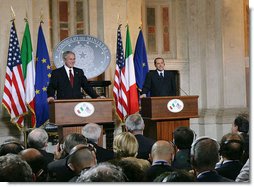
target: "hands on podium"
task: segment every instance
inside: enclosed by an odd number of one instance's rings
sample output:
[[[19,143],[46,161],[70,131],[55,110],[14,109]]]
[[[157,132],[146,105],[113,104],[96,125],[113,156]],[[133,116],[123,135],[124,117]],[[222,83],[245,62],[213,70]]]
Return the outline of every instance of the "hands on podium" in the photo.
[[[98,99],[103,98],[107,98],[104,96],[101,96],[97,97]]]
[[[48,103],[50,103],[54,101],[55,100],[54,97],[48,97],[47,100]]]
[[[142,94],[141,96],[140,94],[140,98],[145,98],[146,96],[146,94]]]

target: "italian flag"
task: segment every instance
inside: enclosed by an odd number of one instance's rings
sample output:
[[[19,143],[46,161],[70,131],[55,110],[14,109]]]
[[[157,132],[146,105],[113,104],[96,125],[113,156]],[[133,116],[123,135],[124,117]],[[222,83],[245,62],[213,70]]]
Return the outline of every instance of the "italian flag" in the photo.
[[[32,128],[35,127],[36,122],[35,113],[35,92],[34,88],[35,84],[35,65],[33,56],[32,45],[31,39],[29,25],[27,21],[24,34],[22,42],[21,53],[21,57],[23,74],[25,82],[25,89],[26,99],[26,103],[31,112],[31,126]]]
[[[126,87],[128,103],[128,115],[135,114],[133,113],[139,112],[138,94],[137,89],[135,74],[134,63],[130,37],[129,28],[127,24],[126,40],[125,57],[125,69]]]

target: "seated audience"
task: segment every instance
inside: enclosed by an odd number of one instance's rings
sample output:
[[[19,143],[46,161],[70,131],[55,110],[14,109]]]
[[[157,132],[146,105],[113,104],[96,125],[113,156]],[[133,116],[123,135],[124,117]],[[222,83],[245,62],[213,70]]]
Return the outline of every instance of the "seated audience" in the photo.
[[[6,139],[0,147],[0,156],[6,155],[6,154],[10,153],[17,154],[21,151],[24,150],[24,146],[18,139],[14,138],[9,138],[7,139]]]
[[[87,143],[87,139],[82,135],[77,133],[74,133],[67,135],[63,144],[63,148],[61,148],[59,144],[57,146],[55,152],[55,158],[56,160],[48,164],[49,180],[49,181],[60,182],[66,182],[68,181],[76,175],[76,173],[74,172],[66,165],[67,157],[70,152],[72,148],[79,144],[83,144],[86,145]]]
[[[220,175],[230,179],[235,180],[236,178],[243,166],[240,161],[242,157],[244,149],[244,143],[242,137],[238,134],[228,133],[222,137],[220,144],[220,151],[219,151],[222,158],[221,159],[220,163],[216,165],[216,170]]]
[[[233,180],[228,179],[218,174],[216,170],[214,169],[216,164],[219,160],[219,145],[217,141],[205,136],[204,136],[195,140],[192,145],[191,150],[191,163],[196,175],[197,175],[197,181],[200,182],[232,182]]]
[[[33,172],[35,176],[35,181],[38,182],[46,182],[47,180],[47,164],[44,159],[43,155],[37,149],[31,148],[27,148],[29,149],[22,150],[19,154],[23,160],[25,160],[30,166],[31,167]]]
[[[241,135],[243,137],[244,141],[244,153],[241,159],[242,164],[246,164],[245,163],[249,158],[249,124],[248,115],[244,114],[239,114],[235,119],[233,124],[232,127],[232,133],[237,133]]]
[[[144,136],[143,133],[145,126],[144,121],[140,114],[132,114],[126,118],[125,125],[126,131],[130,132],[135,136],[137,140],[139,145],[137,158],[148,159],[152,147],[155,142],[156,141],[152,139]]]
[[[121,167],[105,162],[101,163],[98,163],[100,164],[94,166],[88,170],[85,170],[85,171],[81,173],[80,177],[78,178],[76,182],[125,182],[126,180],[126,178],[121,168]]]
[[[48,145],[48,137],[49,139],[47,132],[43,129],[39,128],[35,128],[29,133],[27,139],[27,143],[29,148],[34,148],[40,151],[41,153],[44,157],[45,161],[47,164],[53,161],[54,159],[54,154],[50,153],[47,152],[46,149]]]
[[[9,154],[2,156],[0,156],[0,181],[3,182],[33,182],[34,180],[34,176],[31,168],[27,162],[21,159],[19,155],[9,153]]]
[[[129,132],[122,132],[114,137],[113,144],[113,149],[115,156],[115,158],[130,157],[136,157],[138,153],[138,144],[137,140],[134,135]]]
[[[174,170],[172,166],[171,166],[175,153],[175,151],[173,143],[163,140],[159,140],[155,142],[155,143],[152,147],[151,153],[150,155],[150,159],[152,162],[152,166],[146,171],[145,178],[146,181],[151,182],[158,176],[163,173],[167,171],[172,171]]]
[[[97,161],[98,163],[107,161],[114,158],[114,152],[110,150],[105,149],[102,147],[98,145],[98,141],[102,133],[102,131],[101,127],[97,124],[93,123],[88,123],[90,124],[86,124],[82,129],[82,133],[84,137],[85,136],[88,140],[88,143],[94,144],[93,145],[96,149],[96,155]]]
[[[97,164],[96,155],[96,150],[91,143],[86,145],[82,144],[79,144],[72,148],[72,149],[69,154],[66,162],[68,167],[74,172],[75,172],[76,176],[72,178],[69,182],[75,182],[76,180],[80,175],[81,171],[90,169],[93,166]]]
[[[250,173],[250,169],[249,158],[241,170],[235,181],[238,182],[250,182],[250,177],[249,179]]]
[[[194,175],[189,172],[185,170],[174,170],[176,171],[169,172],[165,172],[160,175],[156,178],[155,178],[153,182],[195,182],[196,180]]]
[[[176,128],[174,132],[173,133],[173,140],[176,147],[176,154],[173,161],[172,166],[175,168],[180,169],[191,170],[190,156],[190,152],[191,146],[195,137],[195,133],[189,127],[183,126],[179,126],[181,127]]]
[[[123,173],[125,174],[127,182],[145,182],[145,174],[146,170],[150,167],[150,163],[148,160],[136,158],[134,157],[125,157],[120,159],[115,159],[108,161],[111,163],[117,166],[119,166],[123,169]]]

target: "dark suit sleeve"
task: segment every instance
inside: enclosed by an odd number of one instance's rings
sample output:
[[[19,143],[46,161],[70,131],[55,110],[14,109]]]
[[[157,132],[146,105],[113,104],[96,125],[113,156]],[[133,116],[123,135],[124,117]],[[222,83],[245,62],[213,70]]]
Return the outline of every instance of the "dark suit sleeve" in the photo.
[[[52,71],[51,76],[48,87],[47,88],[47,96],[50,97],[55,97],[55,92],[57,88],[57,80],[56,71]]]
[[[93,90],[93,89],[89,84],[85,75],[84,74],[83,70],[81,69],[78,74],[79,74],[79,78],[81,81],[81,86],[87,94],[93,98],[96,98],[100,96]]]
[[[151,71],[150,73],[149,71],[146,76],[144,84],[142,89],[142,93],[140,94],[147,94],[151,89],[152,75]]]

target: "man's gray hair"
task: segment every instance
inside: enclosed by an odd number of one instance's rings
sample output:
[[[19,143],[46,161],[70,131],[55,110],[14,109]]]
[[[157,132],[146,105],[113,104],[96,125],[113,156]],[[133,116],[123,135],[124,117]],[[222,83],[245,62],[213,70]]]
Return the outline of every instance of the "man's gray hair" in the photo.
[[[66,51],[65,52],[64,51],[62,56],[63,60],[66,60],[67,55],[72,54],[75,56],[75,53],[71,51]]]
[[[27,140],[28,145],[30,148],[43,149],[45,147],[48,142],[48,135],[46,131],[47,130],[45,130],[41,128],[35,128],[37,129],[33,129],[28,135]]]
[[[98,139],[100,138],[102,129],[101,128],[98,124],[93,123],[89,123],[85,125],[82,129],[82,135],[86,137],[89,140],[94,143],[98,143]]]
[[[126,180],[126,178],[121,167],[119,166],[117,166],[107,162],[103,162],[94,166],[88,170],[84,170],[76,181],[77,182],[125,182]]]
[[[133,115],[129,115],[126,120],[125,123],[125,127],[126,125],[127,130],[131,132],[137,130],[144,130],[144,126],[145,127],[144,121],[140,114],[131,114]]]

